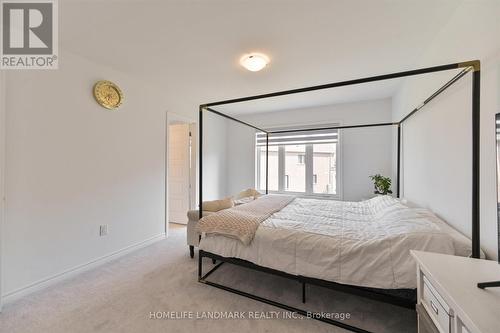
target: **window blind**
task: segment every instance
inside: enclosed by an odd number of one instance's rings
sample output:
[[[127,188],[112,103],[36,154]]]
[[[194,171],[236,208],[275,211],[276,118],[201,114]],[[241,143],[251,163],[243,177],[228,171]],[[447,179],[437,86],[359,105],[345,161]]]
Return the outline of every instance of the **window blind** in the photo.
[[[288,145],[297,145],[319,143],[334,143],[338,142],[338,130],[314,130],[312,131],[302,131],[283,133],[269,134],[269,146]],[[256,135],[256,146],[266,146],[266,134],[262,132],[258,132]]]

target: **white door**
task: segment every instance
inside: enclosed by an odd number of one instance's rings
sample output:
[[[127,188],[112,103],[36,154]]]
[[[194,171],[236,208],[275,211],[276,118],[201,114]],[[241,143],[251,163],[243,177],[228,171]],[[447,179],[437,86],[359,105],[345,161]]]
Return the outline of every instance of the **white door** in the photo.
[[[169,141],[168,152],[169,160],[168,164],[169,170],[169,187],[168,191],[169,201],[169,222],[187,224],[187,214],[190,204],[190,145],[189,124],[174,124],[169,126]]]

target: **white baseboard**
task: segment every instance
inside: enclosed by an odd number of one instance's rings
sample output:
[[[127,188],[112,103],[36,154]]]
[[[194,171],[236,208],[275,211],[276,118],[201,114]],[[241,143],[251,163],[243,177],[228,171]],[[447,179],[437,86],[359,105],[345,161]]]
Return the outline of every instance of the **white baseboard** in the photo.
[[[98,267],[110,261],[139,249],[145,247],[165,238],[165,233],[157,235],[109,254],[98,258],[49,277],[38,281],[26,286],[7,293],[1,296],[2,304],[6,304],[30,294],[48,287],[64,280],[75,276],[84,272]]]

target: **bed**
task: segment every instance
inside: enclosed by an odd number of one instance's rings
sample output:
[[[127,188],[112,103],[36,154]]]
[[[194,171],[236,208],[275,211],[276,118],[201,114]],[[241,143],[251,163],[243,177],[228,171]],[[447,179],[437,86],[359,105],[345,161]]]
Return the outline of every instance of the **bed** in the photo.
[[[309,277],[343,284],[382,289],[411,289],[416,288],[415,264],[410,255],[410,250],[419,250],[465,256],[470,255],[472,242],[428,210],[420,208],[412,208],[389,196],[379,196],[369,200],[358,202],[346,202],[330,200],[296,198],[283,208],[273,214],[259,225],[251,242],[247,245],[235,238],[214,234],[205,234],[199,245],[201,250],[228,258],[236,258],[248,261],[256,265],[282,271],[292,275]]]
[[[219,101],[199,105],[199,182],[198,201],[202,206],[204,194],[203,152],[204,148],[204,113],[214,114],[254,129],[265,134],[265,193],[269,194],[269,146],[273,136],[299,131],[338,130],[388,126],[395,129],[396,159],[395,195],[398,199],[404,189],[401,174],[404,169],[402,159],[404,148],[402,133],[406,123],[427,105],[468,73],[472,73],[471,134],[471,240],[464,237],[429,211],[405,206],[400,202],[394,202],[387,206],[377,205],[377,201],[355,203],[349,202],[317,201],[313,199],[296,199],[261,222],[248,245],[241,245],[237,240],[215,235],[207,235],[201,240],[198,262],[198,281],[224,290],[305,315],[307,311],[225,286],[208,281],[207,277],[224,263],[230,263],[296,280],[302,283],[302,295],[305,302],[305,284],[310,283],[342,290],[382,301],[407,307],[415,305],[396,297],[386,297],[386,291],[412,290],[416,287],[413,261],[409,256],[410,248],[480,258],[482,254],[480,243],[480,88],[481,69],[479,60],[468,61],[354,79]],[[293,129],[275,130],[259,127],[227,114],[227,106],[252,101],[263,100],[328,89],[447,71],[461,70],[426,99],[398,121],[340,125],[317,128],[302,126]],[[313,318],[356,332],[368,332],[340,321],[319,316]],[[203,257],[221,262],[203,275]],[[199,209],[199,218],[203,218],[203,210]]]

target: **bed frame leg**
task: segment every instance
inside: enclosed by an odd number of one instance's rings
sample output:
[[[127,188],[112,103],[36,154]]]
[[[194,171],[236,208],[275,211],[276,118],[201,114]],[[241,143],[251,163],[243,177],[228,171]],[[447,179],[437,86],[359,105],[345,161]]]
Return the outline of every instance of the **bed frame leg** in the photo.
[[[306,303],[306,283],[304,282],[302,282],[302,303]]]
[[[202,267],[203,251],[201,250],[199,250],[198,263],[198,281],[201,281],[202,275]]]

